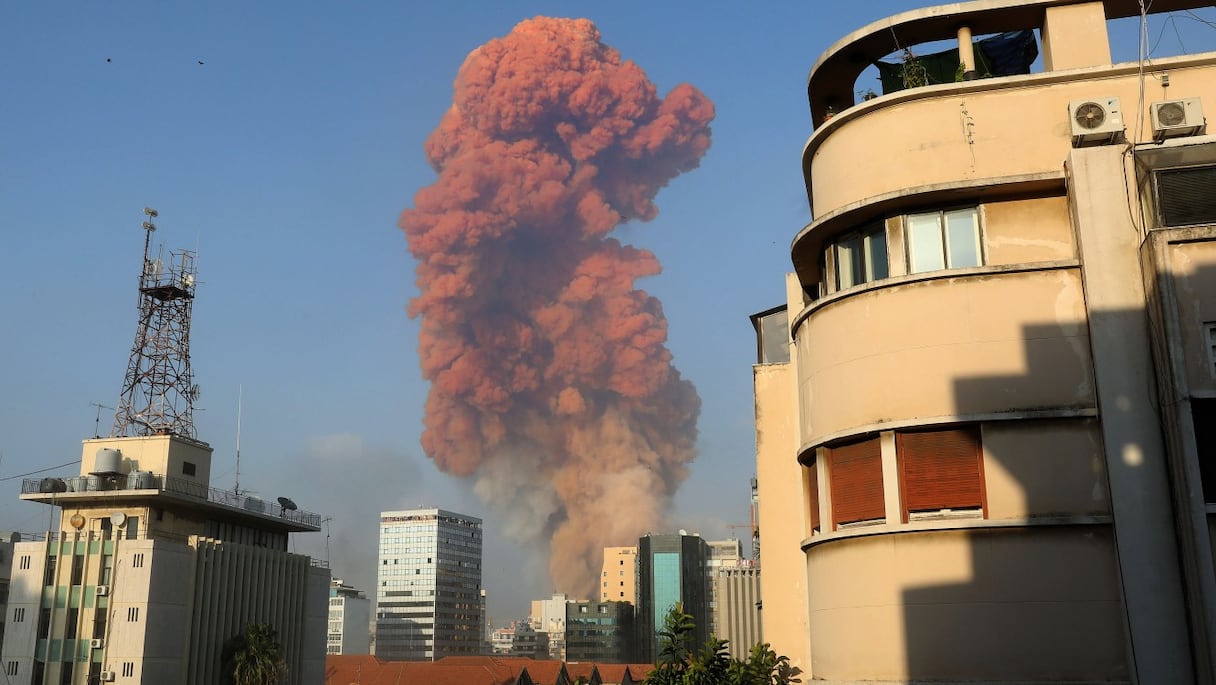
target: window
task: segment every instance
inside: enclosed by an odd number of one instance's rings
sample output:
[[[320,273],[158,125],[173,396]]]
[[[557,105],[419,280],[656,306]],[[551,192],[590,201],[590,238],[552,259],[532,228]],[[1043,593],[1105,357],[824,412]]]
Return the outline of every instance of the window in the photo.
[[[196,467],[195,463],[183,461],[182,466],[182,474],[189,476],[196,476]]]
[[[38,637],[49,637],[50,623],[51,621],[50,608],[41,608],[39,615],[39,621],[36,633]]]
[[[139,619],[139,607],[128,607],[128,622],[137,622]]]
[[[74,639],[77,637],[77,633],[79,620],[79,608],[68,608],[64,637],[67,639]]]
[[[1191,407],[1200,476],[1204,500],[1208,504],[1216,504],[1216,399],[1204,398],[1191,398]]]
[[[871,281],[887,278],[889,273],[885,225],[882,221],[856,232],[838,238],[831,247],[835,253],[835,282],[836,290],[840,290]]]
[[[909,273],[917,273],[930,271],[978,266],[983,263],[980,236],[978,207],[907,215],[905,226]]]
[[[74,663],[70,661],[64,661],[61,665],[61,678],[60,676],[61,685],[72,685],[74,673]]]
[[[13,618],[13,622],[24,622],[25,608],[23,607],[19,607],[14,609]]]
[[[123,677],[133,677],[135,669],[134,668],[135,664],[132,662],[124,662],[122,668],[122,673]]]
[[[928,513],[937,514],[947,511],[983,511],[985,506],[984,484],[979,430],[978,426],[951,429],[898,433],[896,441],[901,488],[901,497],[904,522]]]
[[[31,566],[31,555],[23,555],[20,560],[19,566],[21,570],[29,570]]]
[[[43,586],[55,585],[56,556],[48,556],[46,561]]]
[[[808,494],[808,503],[811,527],[812,531],[821,531],[820,508],[818,482],[818,466],[817,462],[812,462],[808,468],[808,478],[807,482]]]
[[[1216,197],[1211,192],[1211,188],[1216,186],[1216,166],[1198,166],[1158,170],[1154,174],[1156,189],[1156,198],[1159,226],[1173,227],[1216,223]]]
[[[6,674],[10,676],[14,676],[18,675],[18,662],[14,660],[9,660],[6,665]]]
[[[139,536],[139,516],[128,516],[126,524],[127,539],[137,539]]]
[[[137,553],[133,555],[132,563],[132,567],[137,568],[143,567],[144,563],[144,553]]]
[[[103,610],[99,610],[94,614],[92,638],[97,639],[105,638],[105,632],[107,620],[107,612]]]
[[[881,452],[879,437],[829,449],[833,527],[865,522],[881,522],[885,520],[885,504],[882,477]]]
[[[85,557],[82,555],[74,555],[72,558],[71,585],[75,586],[81,584],[83,580],[84,565]]]

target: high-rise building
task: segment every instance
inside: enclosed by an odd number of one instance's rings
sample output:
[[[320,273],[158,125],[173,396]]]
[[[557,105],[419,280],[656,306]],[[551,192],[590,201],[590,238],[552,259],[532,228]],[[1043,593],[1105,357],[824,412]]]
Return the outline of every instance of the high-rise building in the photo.
[[[448,656],[478,655],[481,651],[484,631],[481,593],[482,519],[435,508],[419,508],[410,510],[382,512],[381,516],[377,581],[375,653],[378,657],[395,660],[435,660]]]
[[[49,505],[59,514],[41,540],[14,543],[8,617],[0,662],[9,681],[36,685],[111,682],[148,684],[211,685],[225,680],[225,645],[252,624],[270,625],[283,652],[290,684],[313,684],[324,680],[327,569],[308,557],[288,552],[290,533],[320,531],[321,516],[301,510],[286,496],[271,503],[234,487],[230,492],[211,487],[212,448],[195,437],[191,414],[195,391],[189,365],[189,323],[195,288],[192,252],[174,253],[170,265],[151,259],[148,247],[156,211],[145,209],[148,220],[139,292],[139,324],[112,436],[84,440],[78,477],[26,479],[20,499]]]
[[[626,547],[604,547],[601,578],[600,601],[621,601],[636,604],[637,546],[628,546]]]
[[[695,622],[694,643],[698,649],[709,637],[708,587],[705,570],[708,557],[708,545],[699,535],[687,535],[682,531],[678,534],[647,535],[638,540],[638,599],[636,625],[638,644],[636,656],[643,662],[653,663],[658,652],[658,632],[662,630],[666,616],[673,607],[681,605],[684,612],[692,616]]]
[[[364,592],[346,584],[340,579],[334,578],[331,582],[329,592],[329,619],[327,635],[327,654],[370,654],[370,601]]]
[[[755,376],[764,637],[805,671],[805,682],[1064,682],[1213,683],[1216,679],[1216,287],[1216,139],[1201,111],[1216,109],[1216,52],[1145,58],[1148,23],[1212,4],[1195,0],[976,0],[905,12],[851,32],[818,57],[806,83],[814,132],[803,148],[802,167],[813,219],[794,229],[784,306],[753,317],[760,338]],[[883,93],[864,93],[863,70],[877,62]],[[1115,48],[1132,61],[1114,63],[1111,37],[1129,37]]]
[[[718,616],[718,571],[724,568],[733,568],[739,566],[742,561],[742,543],[737,539],[732,540],[712,541],[706,541],[708,554],[705,563],[705,568],[707,595],[707,602],[706,615],[708,619],[708,630],[711,635],[722,637],[721,630],[717,622]]]
[[[636,641],[634,637],[634,607],[627,602],[612,602],[574,601],[565,604],[565,661],[577,662],[626,663],[632,662],[632,646]]]
[[[727,640],[729,653],[735,658],[746,659],[752,647],[763,641],[760,623],[761,603],[760,595],[761,579],[760,567],[749,560],[742,560],[736,565],[719,567],[715,571],[712,583],[714,597],[713,618],[714,635],[718,638]]]

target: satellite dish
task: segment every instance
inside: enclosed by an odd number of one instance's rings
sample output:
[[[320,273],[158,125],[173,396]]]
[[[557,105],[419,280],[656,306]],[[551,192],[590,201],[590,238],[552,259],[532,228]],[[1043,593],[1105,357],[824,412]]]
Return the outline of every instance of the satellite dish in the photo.
[[[122,526],[125,522],[127,517],[125,513],[119,511],[115,511],[110,515],[110,519],[111,523],[115,526]]]
[[[283,510],[288,511],[297,510],[297,505],[290,499],[286,497],[278,497],[277,500]]]

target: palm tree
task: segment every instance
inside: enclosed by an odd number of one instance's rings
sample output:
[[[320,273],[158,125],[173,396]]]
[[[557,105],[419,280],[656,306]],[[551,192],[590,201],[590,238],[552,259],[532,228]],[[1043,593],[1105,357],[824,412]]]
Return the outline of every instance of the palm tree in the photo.
[[[234,685],[275,685],[285,677],[288,669],[275,630],[268,624],[247,624],[243,632],[229,640],[225,648],[225,669]]]

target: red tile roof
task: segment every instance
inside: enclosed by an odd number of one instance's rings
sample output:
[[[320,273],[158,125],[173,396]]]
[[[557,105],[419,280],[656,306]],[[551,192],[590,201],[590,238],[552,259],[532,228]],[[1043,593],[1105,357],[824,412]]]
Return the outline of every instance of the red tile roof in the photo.
[[[463,657],[453,661],[442,659],[437,662],[405,661],[384,661],[373,656],[329,655],[326,660],[326,685],[442,685],[518,685],[523,665],[504,664],[491,657]]]

